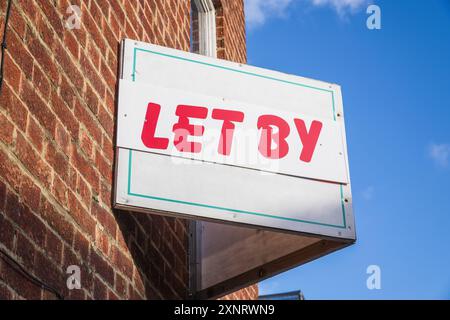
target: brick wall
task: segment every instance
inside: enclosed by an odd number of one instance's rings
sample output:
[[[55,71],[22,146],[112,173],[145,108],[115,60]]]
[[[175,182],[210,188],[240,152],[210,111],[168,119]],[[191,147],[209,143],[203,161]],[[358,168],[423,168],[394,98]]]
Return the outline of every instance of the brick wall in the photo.
[[[214,0],[216,9],[217,44],[217,54],[218,58],[224,59],[236,62],[243,63],[247,63],[246,46],[245,21],[244,8],[241,1],[236,1]]]
[[[224,59],[240,63],[247,63],[246,48],[245,19],[244,8],[241,1],[233,1],[213,0],[216,11],[216,22],[217,44],[217,58]],[[193,30],[193,44],[192,48],[194,52],[199,52],[198,25],[198,17],[195,11],[192,18],[193,20],[192,26]]]
[[[180,299],[188,296],[187,221],[146,214],[112,210],[112,185],[114,160],[115,98],[117,80],[119,40],[129,38],[189,51],[190,23],[190,1],[164,0],[155,1],[115,0],[15,0],[12,8],[8,38],[8,50],[5,57],[5,80],[0,99],[0,247],[27,269],[31,273],[57,289],[65,298],[84,299]],[[222,58],[245,62],[245,37],[242,0],[227,0],[220,17],[222,28]],[[55,296],[31,283],[0,259],[0,298],[50,299]],[[65,269],[70,265],[80,265],[82,290],[67,290]],[[78,5],[82,10],[81,29],[67,30],[64,24],[69,15],[65,12],[69,5]],[[0,1],[0,21],[3,25],[6,1]],[[254,297],[255,293],[241,293],[241,298]]]
[[[258,289],[258,285],[256,284],[235,292],[221,298],[219,299],[222,300],[256,300],[258,297],[259,292]]]

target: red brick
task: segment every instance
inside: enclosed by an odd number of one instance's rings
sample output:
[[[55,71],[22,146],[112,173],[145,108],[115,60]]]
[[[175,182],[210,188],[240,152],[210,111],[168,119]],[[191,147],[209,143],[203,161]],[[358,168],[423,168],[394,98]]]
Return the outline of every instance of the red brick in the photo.
[[[109,161],[109,162],[113,162],[114,158],[115,149],[114,149],[112,141],[109,137],[105,136],[103,138],[102,146],[102,150],[105,156]]]
[[[13,294],[9,288],[4,284],[3,284],[1,280],[0,281],[0,300],[9,300],[13,299]]]
[[[40,221],[36,215],[32,213],[30,209],[27,206],[19,205],[18,209],[14,212],[10,211],[8,216],[19,226],[21,230],[39,246],[43,246],[45,242],[46,228],[44,224]]]
[[[122,250],[126,250],[127,248],[127,240],[122,232],[117,232],[117,239],[118,247]]]
[[[108,297],[107,288],[105,284],[97,277],[96,278],[95,276],[94,281],[93,298],[96,300],[106,300]]]
[[[58,202],[62,207],[66,208],[68,207],[67,196],[67,190],[66,186],[61,178],[57,175],[55,175],[53,180],[52,193],[55,197]]]
[[[35,89],[29,82],[25,81],[22,83],[21,97],[30,111],[38,120],[50,133],[54,133],[56,122],[56,118],[46,103],[37,95]]]
[[[12,144],[13,140],[14,127],[13,125],[6,117],[3,113],[0,113],[0,140],[7,145]]]
[[[140,294],[144,296],[145,294],[145,286],[144,281],[145,281],[139,272],[135,272],[134,282],[134,286],[135,288]]]
[[[68,177],[68,181],[65,182],[67,183],[69,188],[73,190],[76,190],[77,186],[77,177],[79,176],[75,168],[71,165],[69,168]]]
[[[41,191],[39,187],[31,180],[31,178],[24,176],[22,179],[20,187],[20,194],[22,198],[22,200],[31,210],[35,212],[39,209],[40,203]]]
[[[40,299],[40,291],[41,293],[40,287],[37,286],[24,277],[23,275],[1,260],[0,261],[0,280],[8,284],[11,288],[17,292],[20,292],[20,296],[26,299]]]
[[[19,3],[18,8],[19,6],[24,13],[24,17],[28,19],[34,24],[36,24],[36,22],[35,15],[36,17],[35,11],[36,7],[27,5],[27,0],[19,0],[14,2]]]
[[[85,98],[87,105],[89,108],[93,113],[93,114],[97,114],[98,110],[98,106],[99,102],[98,98],[94,92],[90,85],[89,85],[86,87]]]
[[[10,14],[10,24],[11,28],[15,30],[19,36],[20,37],[24,37],[26,29],[26,25],[24,20],[23,18],[17,9],[17,6],[14,2]]]
[[[0,150],[0,174],[3,179],[7,183],[15,190],[19,190],[20,185],[22,176],[22,170],[14,163],[12,161],[3,151],[4,150]]]
[[[100,206],[97,202],[93,201],[92,204],[92,215],[95,216],[102,226],[106,229],[113,239],[115,238],[116,234],[117,227],[117,223],[115,219],[112,214],[105,209]]]
[[[50,83],[49,81],[41,70],[38,64],[35,64],[33,70],[33,74],[32,78],[33,84],[40,93],[44,99],[48,99],[50,92],[51,88]]]
[[[86,155],[91,159],[93,160],[94,159],[93,154],[93,142],[92,140],[85,129],[81,129],[83,130],[80,130],[80,135],[79,139],[81,148]]]
[[[4,215],[13,221],[16,221],[20,216],[22,210],[24,210],[24,205],[20,201],[17,195],[14,193],[8,190],[6,194]]]
[[[33,59],[27,48],[24,44],[23,37],[18,37],[13,31],[8,34],[8,50],[9,56],[13,57],[14,60],[28,79],[31,79],[33,67]]]
[[[69,162],[67,155],[64,154],[55,148],[55,147],[52,143],[48,143],[46,151],[45,158],[50,165],[56,172],[63,179],[67,177]]]
[[[77,231],[75,234],[73,248],[77,254],[79,254],[84,261],[87,261],[89,258],[90,245],[90,241],[80,232]]]
[[[97,3],[96,3],[101,11],[102,11],[101,16],[105,17],[107,20],[110,14],[110,5],[108,1],[100,0],[101,1],[97,1]]]
[[[26,269],[32,269],[34,264],[35,254],[36,249],[32,242],[31,242],[27,239],[21,234],[19,233],[17,237],[17,247],[15,251],[15,253],[19,258],[20,264]]]
[[[123,27],[125,22],[125,13],[122,7],[120,2],[110,2],[110,3],[112,10],[111,10],[117,18],[120,25]]]
[[[74,166],[89,183],[94,192],[98,195],[99,187],[99,177],[91,163],[82,155],[80,151],[75,148],[72,148],[71,161]]]
[[[56,41],[54,50],[55,58],[58,62],[61,67],[69,77],[71,82],[73,83],[75,89],[80,93],[82,92],[84,84],[84,79],[82,74],[75,64],[75,63],[65,49],[63,45]]]
[[[55,40],[55,36],[50,27],[45,17],[41,15],[42,14],[38,11],[37,10],[34,14],[35,20],[36,18],[35,26],[39,35],[42,39],[45,45],[46,45],[50,48],[52,48],[52,44],[53,44]]]
[[[103,22],[104,26],[103,30],[105,38],[107,39],[107,42],[109,46],[109,48],[115,51],[117,48],[119,43],[119,39],[117,34],[113,31],[115,31],[105,19]]]
[[[108,289],[108,300],[118,300],[120,299],[112,290]]]
[[[92,194],[89,186],[85,181],[80,175],[78,175],[77,182],[76,192],[81,196],[83,204],[88,207],[91,203],[92,199]]]
[[[22,134],[18,134],[16,142],[16,153],[18,157],[21,161],[33,175],[39,179],[46,187],[50,187],[51,177],[51,171],[49,167],[42,159],[38,153],[34,150],[29,142],[27,142]]]
[[[95,141],[99,142],[102,138],[102,134],[101,130],[98,125],[94,120],[85,107],[81,105],[80,101],[76,101],[75,104],[75,116],[86,128]]]
[[[55,133],[55,141],[59,148],[67,155],[69,154],[70,150],[70,137],[68,131],[58,122],[56,126]]]
[[[91,11],[92,10],[98,9],[98,7],[94,6],[91,2],[91,6],[88,10],[85,6],[82,7],[83,11],[84,25],[90,36],[94,41],[97,47],[99,47],[100,51],[103,52],[105,51],[106,47],[105,41],[103,40],[102,33],[97,25],[95,19],[91,16],[95,16]]]
[[[62,123],[67,129],[70,133],[73,139],[78,139],[79,121],[69,108],[64,102],[60,96],[53,92],[51,98],[52,107],[54,111]]]
[[[113,95],[109,93],[107,93],[105,99],[105,104],[109,113],[112,114],[116,113],[115,112],[115,99]]]
[[[114,270],[113,268],[100,254],[93,250],[91,250],[90,257],[90,264],[94,269],[97,274],[106,282],[110,284],[112,287],[114,284]]]
[[[131,277],[133,270],[133,264],[132,260],[121,251],[118,247],[114,246],[112,248],[112,257],[113,263],[118,269],[120,271],[125,275]]]
[[[128,296],[128,284],[125,278],[120,275],[121,274],[116,273],[115,276],[115,287],[114,287],[116,291],[121,296],[127,298]]]
[[[114,134],[114,121],[110,113],[103,107],[99,107],[98,112],[98,119],[100,123],[105,130],[109,138],[112,139]]]
[[[36,60],[38,64],[42,67],[45,73],[54,84],[58,84],[59,73],[55,64],[51,56],[51,52],[49,49],[45,48],[41,41],[37,38],[35,36],[32,32],[27,32],[28,42],[28,47],[30,51]]]
[[[62,262],[63,270],[67,271],[68,266],[75,266],[73,265],[80,267],[83,265],[83,260],[78,256],[76,254],[72,249],[72,247],[66,244],[63,244],[62,251]]]
[[[5,206],[6,200],[6,195],[7,189],[5,184],[0,180],[0,214],[2,213]]]
[[[79,55],[80,46],[77,40],[72,33],[68,32],[65,32],[64,37],[64,42],[67,48],[75,59],[78,59]]]
[[[66,289],[66,277],[65,273],[61,269],[57,267],[53,261],[48,257],[46,253],[45,254],[38,251],[37,250],[34,269],[37,276],[45,283],[50,286],[54,287],[61,295]]]
[[[74,238],[74,228],[71,222],[54,208],[52,204],[43,198],[41,200],[41,204],[40,215],[42,219],[48,223],[57,234],[59,234],[62,239],[71,246]]]
[[[14,62],[10,54],[6,51],[7,52],[6,56],[4,60],[4,80],[9,83],[11,87],[15,88],[18,90],[20,88],[21,76],[22,76],[21,72],[19,68]]]
[[[65,29],[63,23],[65,20],[63,16],[57,11],[52,1],[38,1],[37,3],[39,4],[42,10],[52,26],[55,33],[56,33],[60,38],[62,33]]]
[[[42,150],[44,137],[44,133],[42,129],[39,126],[37,122],[34,118],[30,117],[28,121],[27,131],[27,135],[33,144],[33,145],[40,153]]]
[[[97,248],[101,251],[103,255],[108,256],[109,254],[109,239],[107,235],[104,231],[97,227],[95,239],[95,244]]]
[[[82,207],[81,203],[79,201],[73,193],[69,191],[68,196],[69,207],[70,213],[73,218],[80,227],[88,234],[93,236],[95,231],[95,226],[96,224],[94,219],[90,215],[86,209]]]
[[[15,232],[13,227],[11,223],[8,221],[6,219],[3,215],[0,215],[0,243],[4,246],[10,250],[12,251]]]
[[[20,130],[25,131],[27,123],[28,112],[24,105],[19,100],[14,94],[9,86],[5,83],[4,83],[0,97],[0,105],[5,109],[12,120],[18,127]]]
[[[101,63],[101,69],[100,71],[104,78],[110,90],[112,90],[116,87],[117,79],[116,74],[110,70],[110,69],[106,63],[106,62],[102,60]]]
[[[50,259],[52,259],[56,264],[60,265],[62,262],[62,256],[63,244],[61,240],[52,232],[48,231],[46,235],[46,240],[44,248],[43,248],[46,253]]]
[[[87,43],[87,45],[86,52],[88,57],[89,55],[89,59],[94,67],[95,70],[98,71],[100,67],[101,54],[99,52],[97,45],[91,40],[90,39]],[[85,62],[87,62],[86,59]]]
[[[77,301],[82,300],[87,300],[85,292],[81,289],[82,290],[76,290],[78,289],[75,290],[70,290],[69,293],[68,299],[71,300],[75,300]],[[82,283],[82,287],[83,289],[83,285]]]
[[[103,97],[105,90],[105,86],[101,77],[95,67],[86,53],[82,52],[80,58],[80,66],[82,69],[83,73],[90,82],[94,89],[100,97],[101,98]]]
[[[65,105],[71,110],[73,109],[74,103],[75,98],[76,100],[76,95],[75,91],[73,87],[64,76],[63,76],[59,85],[60,93],[61,98]],[[77,89],[78,87],[80,91],[82,90],[82,86],[75,86]]]
[[[111,186],[106,185],[105,183],[101,182],[100,187],[100,198],[101,202],[106,203],[111,203],[111,197],[112,195],[111,190]]]

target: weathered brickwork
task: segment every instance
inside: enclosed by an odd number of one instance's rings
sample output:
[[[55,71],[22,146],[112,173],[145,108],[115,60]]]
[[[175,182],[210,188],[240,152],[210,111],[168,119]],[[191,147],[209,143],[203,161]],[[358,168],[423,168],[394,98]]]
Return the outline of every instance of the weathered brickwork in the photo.
[[[245,19],[244,10],[244,6],[242,5],[242,1],[235,1],[215,0],[216,12],[217,40],[217,54],[218,58],[224,59],[236,62],[243,63],[247,63],[246,46]]]
[[[67,299],[184,299],[188,294],[187,221],[154,215],[112,210],[112,196],[114,153],[115,110],[119,44],[121,39],[129,38],[188,51],[190,47],[190,4],[188,0],[15,0],[12,7],[8,36],[8,48],[5,58],[5,80],[0,97],[0,247],[27,269],[31,273],[57,289]],[[222,58],[242,62],[246,60],[243,5],[241,0],[226,0],[219,16],[222,44],[219,51]],[[53,295],[25,279],[0,258],[0,298],[13,299],[52,299]],[[81,269],[81,290],[68,290],[66,284],[66,267],[77,264]],[[65,12],[70,5],[78,5],[82,11],[80,29],[69,30],[64,26],[70,14]],[[256,287],[233,294],[232,298],[253,298],[257,296]],[[6,1],[0,1],[1,33],[5,16]]]
[[[235,292],[226,296],[223,297],[219,300],[253,300],[257,299],[258,295],[258,285],[256,284],[251,286]]]

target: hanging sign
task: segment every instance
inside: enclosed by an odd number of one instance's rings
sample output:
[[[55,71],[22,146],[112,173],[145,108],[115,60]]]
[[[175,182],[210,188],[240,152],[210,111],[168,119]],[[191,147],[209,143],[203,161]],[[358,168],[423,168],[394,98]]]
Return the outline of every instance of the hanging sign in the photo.
[[[123,45],[122,62],[122,75],[119,85],[117,123],[117,160],[115,202],[116,207],[240,225],[265,229],[351,240],[355,238],[351,201],[351,194],[341,90],[337,85],[152,45],[126,40]]]

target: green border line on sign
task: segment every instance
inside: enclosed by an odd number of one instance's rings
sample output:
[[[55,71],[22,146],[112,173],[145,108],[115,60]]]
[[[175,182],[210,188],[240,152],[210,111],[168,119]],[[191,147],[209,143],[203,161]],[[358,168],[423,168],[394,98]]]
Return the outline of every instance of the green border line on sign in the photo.
[[[132,171],[131,167],[132,159],[132,149],[129,150],[128,177],[128,184],[127,188],[128,195],[133,196],[150,199],[188,205],[225,211],[252,215],[296,222],[311,224],[344,229],[347,227],[346,222],[345,203],[343,193],[343,188],[341,184],[339,185],[340,189],[341,202],[343,217],[343,225],[335,225],[311,221],[284,217],[275,215],[241,210],[211,205],[196,203],[185,201],[146,195],[139,194],[131,192],[131,179]],[[145,52],[166,57],[190,62],[234,72],[267,79],[312,89],[328,92],[330,92],[332,96],[332,108],[334,121],[336,121],[335,109],[334,92],[331,90],[324,89],[289,81],[266,76],[222,66],[181,57],[135,47],[133,55],[133,66],[132,81],[135,82],[136,78],[136,71],[137,51]]]

